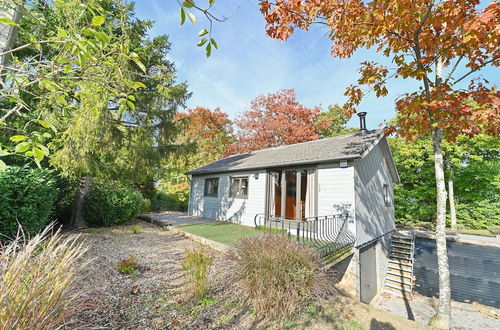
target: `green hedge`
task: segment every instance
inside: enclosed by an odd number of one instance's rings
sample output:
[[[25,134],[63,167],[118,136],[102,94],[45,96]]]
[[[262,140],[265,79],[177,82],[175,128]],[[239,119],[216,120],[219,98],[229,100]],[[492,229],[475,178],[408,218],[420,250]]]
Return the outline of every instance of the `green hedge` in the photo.
[[[137,191],[124,188],[112,188],[99,185],[94,185],[85,197],[83,205],[83,215],[88,224],[92,226],[107,226],[118,225],[137,216],[140,212],[143,204],[143,199],[141,194]]]
[[[14,166],[9,166],[6,170],[0,173],[0,233],[5,236],[0,237],[3,241],[7,237],[11,238],[15,236],[18,229],[18,222],[21,224],[26,235],[32,235],[38,232],[44,228],[52,218],[56,201],[60,192],[57,187],[57,178],[52,170]]]

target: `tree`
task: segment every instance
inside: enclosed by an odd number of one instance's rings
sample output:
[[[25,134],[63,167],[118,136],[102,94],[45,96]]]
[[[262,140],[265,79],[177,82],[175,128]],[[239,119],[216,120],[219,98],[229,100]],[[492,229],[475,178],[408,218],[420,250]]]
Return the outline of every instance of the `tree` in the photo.
[[[267,148],[297,143],[319,139],[318,129],[325,127],[321,125],[317,126],[317,117],[320,112],[320,107],[308,108],[301,104],[296,99],[296,95],[294,89],[284,89],[277,92],[258,96],[251,103],[250,109],[242,114],[235,122],[237,128],[237,132],[235,136],[235,143],[230,146],[228,154],[244,153]]]
[[[336,104],[334,105],[328,105],[328,111],[322,112],[321,111],[317,117],[318,133],[322,138],[332,137],[356,132],[359,129],[355,128],[347,128],[346,125],[350,117],[344,113],[342,107]]]
[[[187,203],[189,188],[189,184],[184,173],[212,162],[221,158],[226,153],[227,147],[232,141],[232,128],[228,115],[217,108],[213,110],[201,107],[187,110],[187,113],[176,113],[175,120],[179,132],[175,141],[177,148],[164,159],[161,173],[158,178],[160,182],[160,187],[170,198],[175,200],[177,205]]]
[[[396,102],[397,124],[388,128],[387,132],[398,131],[402,137],[411,139],[424,135],[432,136],[437,194],[437,218],[436,237],[439,271],[440,290],[438,311],[434,324],[448,329],[450,323],[451,303],[445,230],[446,210],[446,195],[442,143],[443,137],[452,142],[461,132],[471,136],[483,130],[491,134],[498,134],[499,120],[498,113],[499,93],[485,81],[476,76],[478,71],[488,66],[500,66],[499,31],[500,5],[494,1],[484,9],[478,9],[479,0],[364,1],[360,0],[346,1],[286,0],[274,2],[262,0],[261,11],[266,19],[268,35],[285,41],[297,27],[306,30],[314,23],[322,24],[329,29],[329,37],[332,41],[332,56],[348,58],[359,48],[373,48],[394,61],[395,70],[391,72],[387,67],[373,62],[361,63],[359,85],[367,86],[379,97],[387,95],[386,82],[392,78],[413,79],[422,84],[422,89],[402,95]],[[345,106],[347,114],[353,114],[366,92],[358,86],[349,86],[345,92],[349,99]],[[467,79],[471,82],[464,87],[460,83]]]
[[[9,129],[24,135],[4,134],[0,142],[23,141],[23,147],[6,145],[10,150],[19,154],[31,152],[38,163],[50,154],[50,163],[61,171],[63,175],[81,180],[73,214],[75,225],[83,225],[79,207],[92,179],[119,182],[124,185],[135,185],[140,187],[154,178],[162,157],[171,150],[175,135],[173,119],[178,107],[183,106],[188,96],[186,84],[175,84],[175,69],[173,63],[167,60],[170,44],[166,35],[148,39],[147,33],[153,22],[134,19],[133,5],[116,0],[93,0],[82,6],[80,1],[49,2],[41,1],[28,2],[20,24],[19,35],[12,62],[7,69],[13,80],[4,85],[0,101],[7,105],[22,104],[26,116],[9,115],[5,122]],[[40,123],[45,130],[39,132],[29,126],[30,122]],[[45,75],[40,76],[32,74],[38,70]],[[16,78],[17,74],[28,78]]]

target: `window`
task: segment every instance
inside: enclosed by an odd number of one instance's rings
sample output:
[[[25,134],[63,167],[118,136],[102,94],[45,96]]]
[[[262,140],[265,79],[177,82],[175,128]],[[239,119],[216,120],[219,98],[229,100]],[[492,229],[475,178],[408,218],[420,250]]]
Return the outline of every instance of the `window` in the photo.
[[[237,198],[244,198],[244,199],[248,198],[248,177],[231,177],[230,184],[230,197]]]
[[[390,205],[390,195],[389,186],[388,184],[384,184],[383,187],[384,201],[386,205]]]
[[[211,178],[209,179],[205,179],[205,185],[204,192],[204,196],[213,197],[217,197],[218,193],[218,187],[219,179],[217,178]]]

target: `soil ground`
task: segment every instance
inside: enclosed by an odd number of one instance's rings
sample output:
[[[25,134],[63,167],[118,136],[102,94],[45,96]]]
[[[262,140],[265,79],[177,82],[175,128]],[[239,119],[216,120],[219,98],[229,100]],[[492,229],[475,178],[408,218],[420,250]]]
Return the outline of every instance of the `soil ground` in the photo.
[[[66,328],[105,329],[246,329],[269,328],[328,329],[419,329],[424,327],[398,316],[376,310],[371,306],[356,304],[344,297],[336,297],[324,305],[321,310],[307,308],[297,312],[298,316],[295,320],[277,324],[262,321],[229,287],[232,270],[230,257],[214,250],[210,250],[215,257],[210,276],[212,288],[208,297],[194,302],[187,293],[185,273],[181,266],[184,252],[198,244],[179,235],[144,221],[134,221],[124,226],[100,229],[91,229],[81,233],[90,249],[82,262],[89,262],[78,286],[86,292],[85,297],[86,307],[72,316],[71,321]],[[119,260],[132,255],[136,258],[140,266],[140,273],[135,276],[122,275],[117,268]],[[133,234],[131,228],[135,225],[141,225],[141,233]]]

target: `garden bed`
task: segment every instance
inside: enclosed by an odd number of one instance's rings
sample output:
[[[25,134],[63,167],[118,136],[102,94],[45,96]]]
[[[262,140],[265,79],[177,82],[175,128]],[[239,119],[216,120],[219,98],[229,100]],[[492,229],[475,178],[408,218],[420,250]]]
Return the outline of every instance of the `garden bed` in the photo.
[[[246,329],[267,327],[274,328],[278,325],[262,321],[241,298],[241,294],[233,291],[231,278],[234,273],[234,266],[231,259],[226,255],[213,250],[208,250],[214,255],[214,262],[209,277],[212,288],[207,296],[197,301],[189,298],[186,294],[186,275],[182,267],[184,253],[198,244],[177,234],[143,221],[134,221],[124,226],[107,228],[106,230],[87,229],[82,235],[90,249],[83,262],[89,262],[83,277],[78,283],[78,287],[86,291],[84,298],[85,306],[72,316],[66,328],[175,329]],[[357,315],[360,306],[341,296],[337,296],[319,310],[318,307],[309,306],[297,312],[297,318],[278,327],[303,328],[321,328],[360,329],[373,326],[375,320],[382,325],[392,324],[397,328],[408,328],[412,322],[378,311],[367,313],[363,310],[362,315]],[[236,234],[241,238],[260,233],[254,229],[225,223],[224,225],[204,227],[192,227],[205,230],[227,243],[226,236]],[[133,255],[139,263],[139,274],[132,276],[121,274],[117,267],[118,261]],[[133,227],[138,225],[142,227],[138,234],[132,234]],[[222,230],[225,235],[216,235],[216,229]]]

